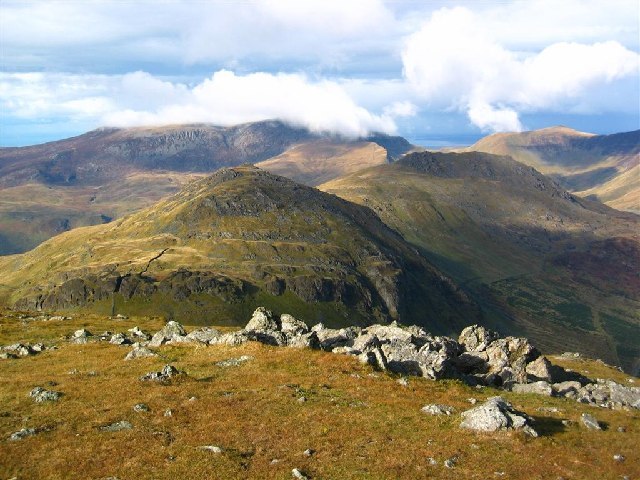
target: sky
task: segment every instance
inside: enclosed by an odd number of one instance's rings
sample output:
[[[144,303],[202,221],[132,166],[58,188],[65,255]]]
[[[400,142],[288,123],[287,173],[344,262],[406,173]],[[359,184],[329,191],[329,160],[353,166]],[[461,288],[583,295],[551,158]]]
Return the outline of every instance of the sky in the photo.
[[[640,2],[634,0],[421,1],[417,0],[284,0],[22,1],[2,0],[0,4],[0,146],[27,145],[69,137],[103,126],[117,127],[205,122],[227,125],[274,118],[315,130],[356,137],[373,131],[402,135],[418,144],[438,146],[468,144],[492,132],[530,130],[559,124],[601,134],[640,129]]]

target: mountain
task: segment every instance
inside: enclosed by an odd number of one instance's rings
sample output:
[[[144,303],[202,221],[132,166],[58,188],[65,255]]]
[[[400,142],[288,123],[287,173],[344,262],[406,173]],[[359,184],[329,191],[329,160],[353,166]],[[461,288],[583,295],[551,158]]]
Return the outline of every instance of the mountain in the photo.
[[[251,166],[223,170],[190,184],[173,196],[139,212],[105,225],[80,228],[58,235],[28,253],[0,258],[0,291],[16,308],[62,310],[80,308],[103,312],[156,314],[191,322],[233,322],[260,304],[331,324],[344,325],[396,319],[418,323],[441,333],[458,329],[478,315],[474,306],[457,287],[368,209]]]
[[[566,127],[552,127],[534,131],[518,133],[498,133],[483,138],[466,150],[508,155],[521,162],[534,167],[541,172],[551,176],[567,189],[581,196],[590,196],[618,209],[640,213],[640,130],[609,135],[597,135],[576,131]]]
[[[639,217],[568,193],[556,182],[532,168],[507,157],[475,152],[459,153],[424,153],[408,154],[394,164],[376,166],[321,185],[320,189],[373,209],[386,224],[397,231],[422,254],[457,282],[482,308],[484,322],[497,329],[527,335],[547,351],[582,351],[637,372],[640,365],[640,322],[636,313],[640,310],[640,284],[637,273],[640,269]]]
[[[383,162],[410,149],[411,145],[402,138],[376,135],[360,140],[325,134],[317,134],[276,121],[264,121],[228,127],[201,124],[130,128],[103,128],[72,138],[29,147],[0,148],[0,255],[24,252],[56,234],[76,227],[104,223],[150,205],[170,194],[177,192],[184,184],[196,177],[211,173],[222,167],[259,162],[272,157],[279,158],[267,167],[276,173],[292,173],[290,160],[306,160],[296,166],[300,174],[291,176],[310,183],[323,182],[365,165]],[[324,163],[323,168],[316,164],[316,160]]]

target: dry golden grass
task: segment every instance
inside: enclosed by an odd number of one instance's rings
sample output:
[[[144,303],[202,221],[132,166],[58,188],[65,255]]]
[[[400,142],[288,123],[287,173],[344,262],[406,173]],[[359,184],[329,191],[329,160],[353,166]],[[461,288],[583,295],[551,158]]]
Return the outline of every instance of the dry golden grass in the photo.
[[[106,344],[69,345],[58,341],[60,349],[25,358],[0,363],[0,478],[101,478],[113,475],[121,479],[206,478],[291,478],[291,468],[299,468],[315,479],[460,478],[521,478],[612,479],[627,475],[635,479],[640,473],[640,419],[637,412],[597,409],[568,400],[474,389],[454,381],[432,381],[410,377],[408,388],[400,385],[395,376],[373,371],[349,357],[316,351],[269,347],[253,343],[237,347],[196,347],[191,345],[162,347],[158,358],[123,361],[127,348]],[[458,429],[459,417],[431,417],[419,411],[427,402],[453,405],[458,412],[469,408],[468,397],[480,400],[502,393],[515,407],[536,417],[540,438],[532,439],[516,433],[479,434]],[[161,323],[159,319],[111,320],[94,316],[58,322],[32,322],[24,326],[15,318],[0,319],[0,343],[38,338],[54,339],[83,326],[96,333],[103,330],[122,331],[134,324],[154,332]],[[187,377],[165,385],[138,381],[140,375],[160,368],[168,362],[187,372]],[[65,393],[58,403],[35,404],[27,395],[35,385],[47,387],[48,381],[56,384],[48,388]],[[582,411],[591,413],[608,426],[604,431],[587,431],[578,423],[565,427],[561,419],[578,420]],[[52,429],[14,443],[6,440],[10,434],[22,428],[44,426]],[[134,424],[134,430],[108,433],[96,427],[124,419]],[[237,367],[217,367],[215,361],[248,354],[256,358]],[[221,455],[196,449],[203,445],[217,445],[225,449]],[[140,402],[150,405],[150,413],[135,413],[131,407]],[[457,455],[459,461],[453,470],[443,467],[443,460]],[[558,407],[559,413],[539,412],[538,407]],[[627,458],[621,465],[612,458],[618,452]],[[317,452],[309,458],[302,453],[309,447]],[[429,465],[428,457],[438,459],[438,465]],[[617,432],[619,425],[627,428],[625,433]],[[168,407],[174,415],[163,416]]]

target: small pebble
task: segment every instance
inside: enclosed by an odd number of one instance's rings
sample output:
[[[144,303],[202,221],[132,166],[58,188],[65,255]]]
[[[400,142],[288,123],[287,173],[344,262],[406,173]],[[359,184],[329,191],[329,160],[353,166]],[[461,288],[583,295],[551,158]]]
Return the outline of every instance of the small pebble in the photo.
[[[617,462],[622,462],[626,459],[625,458],[623,455],[619,454],[615,454],[614,456],[613,454],[613,459]]]
[[[151,409],[147,405],[143,403],[139,403],[139,404],[134,405],[133,410],[136,412],[149,412],[150,410]]]
[[[429,464],[430,465],[434,466],[438,464],[437,460],[432,457],[430,457],[426,460],[428,460]]]
[[[212,452],[218,454],[222,453],[223,451],[224,450],[220,447],[215,445],[204,445],[206,446],[202,446],[198,447],[198,449]]]
[[[172,417],[173,413],[171,409],[166,409],[164,413],[164,416],[167,417]]]
[[[307,480],[310,478],[309,477],[305,475],[302,471],[297,468],[293,468],[291,474],[292,472],[292,476],[298,480]]]
[[[314,455],[315,454],[315,450],[311,449],[306,449],[303,453],[304,455],[309,457]]]
[[[396,381],[402,386],[407,387],[409,384],[408,380],[404,377],[401,378]]]
[[[467,400],[470,404],[475,405],[477,403],[477,399],[472,397],[473,398],[468,398]]]
[[[300,403],[305,403],[307,400],[307,398],[303,396],[302,396],[297,399],[297,401]]]
[[[618,432],[622,433],[626,432],[626,428],[623,426],[619,426],[617,429]]]

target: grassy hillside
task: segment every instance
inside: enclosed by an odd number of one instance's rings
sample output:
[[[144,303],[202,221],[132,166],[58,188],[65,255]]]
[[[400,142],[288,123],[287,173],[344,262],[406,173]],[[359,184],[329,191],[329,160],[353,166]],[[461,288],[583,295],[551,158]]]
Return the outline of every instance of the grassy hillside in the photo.
[[[0,478],[134,478],[291,479],[295,467],[313,479],[402,479],[431,478],[454,479],[527,478],[609,479],[640,476],[640,419],[636,411],[599,409],[567,399],[473,388],[456,381],[436,381],[412,377],[404,387],[395,375],[375,371],[350,357],[319,351],[272,347],[254,343],[237,346],[163,346],[158,357],[124,362],[128,348],[109,344],[71,345],[59,339],[77,329],[124,331],[136,324],[146,331],[156,331],[163,322],[149,317],[114,320],[93,315],[60,321],[21,321],[17,317],[2,315],[0,319],[0,345],[28,340],[58,343],[59,349],[16,360],[0,360]],[[538,439],[515,432],[476,433],[458,428],[461,411],[471,408],[470,397],[479,402],[498,394],[535,419]],[[613,378],[628,384],[626,376],[595,361],[562,359],[563,365],[604,378]],[[168,362],[185,371],[188,376],[165,385],[138,381],[140,376],[163,367]],[[65,394],[58,402],[37,404],[27,395],[38,384]],[[420,411],[425,404],[445,404],[457,409],[453,416],[431,416]],[[586,430],[579,421],[582,413],[592,414],[606,427],[601,431]],[[9,435],[23,428],[43,428],[42,432],[18,441],[7,441]],[[124,420],[131,422],[132,429],[116,432],[100,431],[100,427]],[[246,355],[253,358],[235,367],[218,367],[219,361]],[[221,454],[197,448],[207,445],[220,446]],[[146,403],[149,412],[134,412],[133,405]],[[444,467],[445,460],[456,458],[453,468]],[[616,453],[625,457],[623,463],[612,460]]]
[[[576,131],[566,127],[552,127],[534,131],[518,133],[500,133],[485,137],[465,150],[484,152],[509,156],[542,172],[553,177],[569,190],[583,196],[591,196],[615,208],[640,213],[638,194],[640,190],[640,177],[637,169],[640,162],[640,131],[629,132],[609,135],[597,135]]]
[[[474,320],[474,307],[452,283],[368,209],[250,166],[224,170],[187,186],[181,192],[149,208],[106,225],[81,228],[59,235],[26,254],[0,258],[1,283],[9,302],[25,308],[64,309],[83,307],[105,313],[156,314],[194,323],[231,322],[262,304],[333,324],[356,324],[401,317],[445,333]]]
[[[384,222],[399,232],[435,264],[458,282],[483,308],[484,321],[500,330],[524,334],[548,350],[577,350],[605,358],[630,370],[638,369],[640,337],[640,286],[636,275],[640,262],[638,243],[638,216],[618,212],[600,204],[573,197],[552,181],[530,168],[504,157],[476,153],[454,154],[421,154],[408,155],[395,164],[371,168],[322,185],[320,189],[372,208]]]

